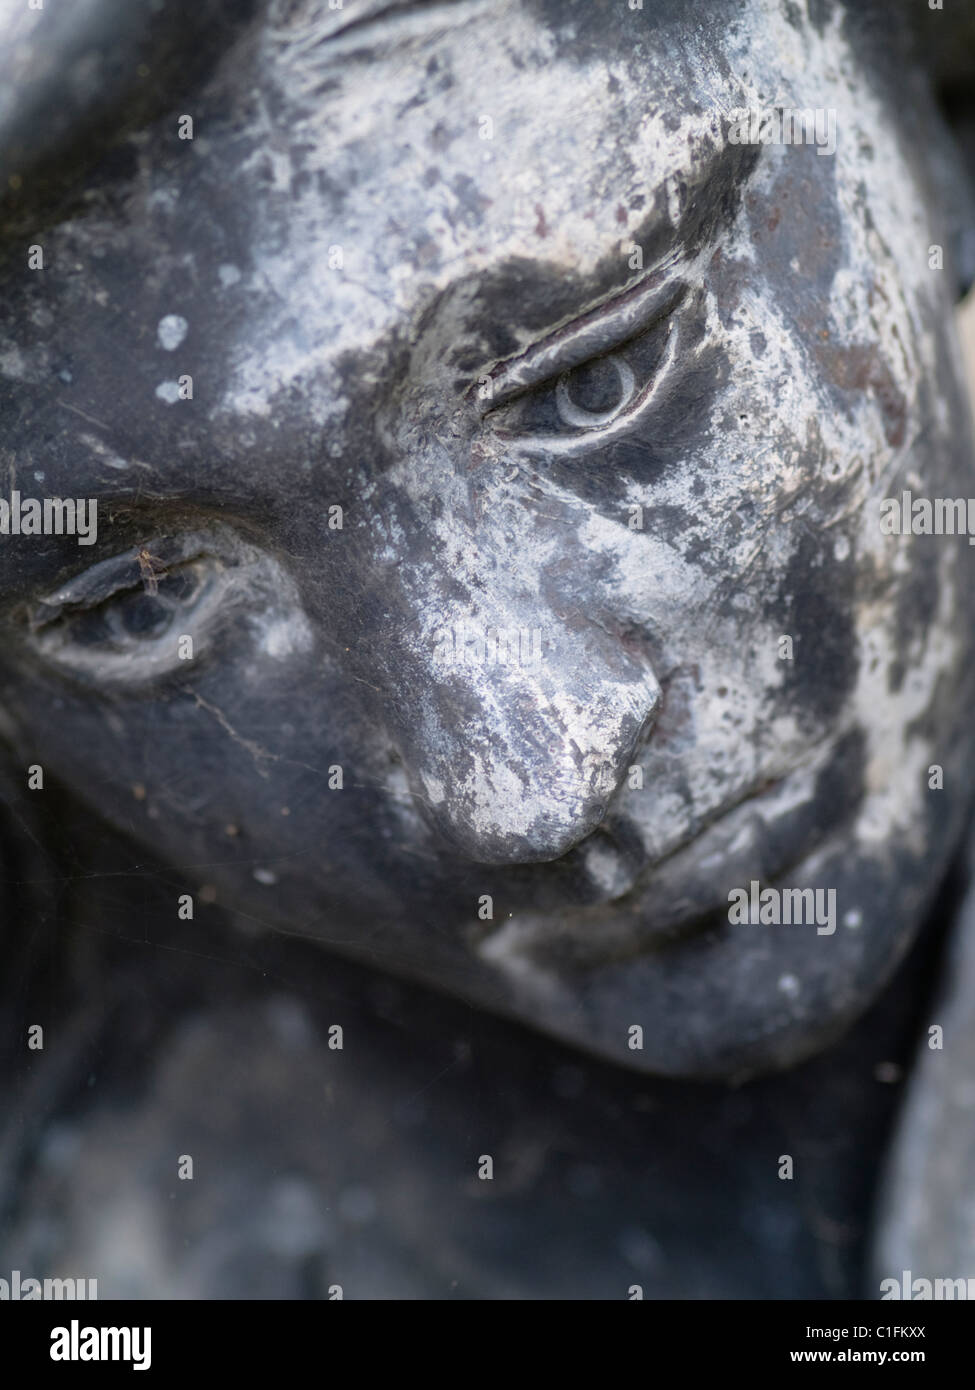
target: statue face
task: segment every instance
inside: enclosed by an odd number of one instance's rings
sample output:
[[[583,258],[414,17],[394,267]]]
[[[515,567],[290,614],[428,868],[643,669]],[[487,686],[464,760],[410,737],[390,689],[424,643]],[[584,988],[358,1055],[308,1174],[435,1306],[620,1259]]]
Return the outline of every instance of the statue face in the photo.
[[[970,442],[954,353],[950,273],[928,270],[928,245],[946,241],[921,163],[911,164],[894,107],[837,17],[814,28],[790,5],[699,7],[456,3],[390,17],[310,3],[273,9],[185,106],[119,144],[43,225],[30,224],[28,172],[2,278],[3,451],[11,482],[24,496],[98,498],[97,543],[66,536],[3,538],[3,709],[17,763],[35,764],[178,868],[173,894],[194,893],[201,934],[213,898],[255,922],[435,983],[628,1064],[670,1074],[716,1074],[784,1064],[822,1044],[871,998],[905,947],[956,838],[971,755],[965,730],[974,554],[961,537],[886,537],[879,502],[907,487],[930,497],[966,496]],[[836,111],[836,147],[732,144],[718,115],[783,92],[798,106]],[[832,927],[729,922],[729,894],[752,883],[836,893]],[[26,243],[44,245],[44,270],[24,270]],[[945,789],[929,790],[930,765],[945,765]]]

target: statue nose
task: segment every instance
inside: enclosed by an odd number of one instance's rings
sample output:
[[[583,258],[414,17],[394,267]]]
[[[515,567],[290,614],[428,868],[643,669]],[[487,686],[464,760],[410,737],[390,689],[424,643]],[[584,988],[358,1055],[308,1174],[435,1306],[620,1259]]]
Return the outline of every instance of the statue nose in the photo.
[[[661,687],[647,665],[633,660],[606,637],[605,645],[589,637],[571,649],[525,662],[521,643],[516,659],[457,652],[456,645],[425,663],[423,694],[400,713],[398,739],[427,815],[447,843],[473,861],[494,864],[550,861],[565,854],[598,827],[610,799],[627,774],[634,750],[656,714]]]

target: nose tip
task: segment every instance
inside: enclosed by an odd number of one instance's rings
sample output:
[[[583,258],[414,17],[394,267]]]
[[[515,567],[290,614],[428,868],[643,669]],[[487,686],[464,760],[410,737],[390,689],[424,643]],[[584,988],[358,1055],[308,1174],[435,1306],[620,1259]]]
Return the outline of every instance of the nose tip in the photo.
[[[661,691],[655,680],[644,671],[640,679],[595,687],[586,702],[544,700],[526,713],[523,703],[487,728],[455,727],[448,746],[440,741],[441,757],[428,758],[421,774],[428,814],[443,839],[467,859],[492,865],[545,862],[561,858],[596,830],[605,815],[609,801],[626,776],[635,747],[656,713]]]
[[[451,796],[433,810],[433,819],[442,837],[465,857],[479,863],[494,865],[549,862],[561,858],[590,835],[600,824],[606,812],[607,799],[590,798],[553,803],[551,799],[532,796],[529,790],[518,797],[518,808],[495,803],[488,806],[482,793],[479,804],[488,813],[481,816],[466,814],[462,798]]]

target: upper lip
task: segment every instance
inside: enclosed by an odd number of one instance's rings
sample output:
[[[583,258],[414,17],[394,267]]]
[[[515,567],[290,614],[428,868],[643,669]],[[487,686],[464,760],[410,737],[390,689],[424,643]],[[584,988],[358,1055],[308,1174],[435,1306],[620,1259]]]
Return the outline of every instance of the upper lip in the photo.
[[[626,866],[625,885],[599,901],[606,902],[617,902],[629,897],[639,890],[652,873],[659,870],[662,865],[700,838],[710,828],[748,802],[755,800],[778,786],[782,778],[751,786],[697,821],[687,832],[668,845],[665,851],[653,857],[643,857],[637,864],[619,843],[611,822],[603,825],[577,847],[577,852],[583,854],[595,848],[600,839],[612,849]]]
[[[603,902],[617,902],[629,897],[645,886],[647,880],[672,858],[692,845],[712,828],[746,804],[774,794],[788,781],[809,772],[813,765],[828,757],[847,732],[845,728],[832,732],[815,743],[800,760],[776,775],[765,775],[736,790],[725,800],[698,818],[686,832],[676,838],[659,853],[651,857],[642,854],[635,865],[624,844],[634,836],[619,833],[626,823],[626,817],[610,811],[598,829],[578,845],[574,853],[578,854],[584,851],[600,837],[609,842],[620,856],[633,865],[625,888],[602,899]]]
[[[745,810],[804,772],[834,746],[841,734],[822,740],[799,762],[779,776],[753,782],[707,814],[662,853],[643,860],[623,876],[623,883],[580,901],[567,911],[553,902],[520,912],[484,939],[493,940],[500,928],[520,939],[526,951],[544,951],[549,944],[563,953],[570,940],[573,961],[591,966],[638,956],[704,929],[726,902],[727,882],[716,888],[706,872],[699,881],[689,880],[687,895],[679,864],[675,884],[662,883],[659,903],[664,913],[652,912],[643,895],[652,890],[654,877],[666,872],[669,864],[739,811],[743,816],[741,827],[731,827],[732,840],[744,831],[756,836],[754,876],[777,877],[805,858],[830,829],[814,821],[787,852],[771,835],[763,835],[765,821],[758,810]],[[598,843],[612,844],[622,856],[626,853],[614,836],[614,821],[608,822],[581,843],[565,860],[579,863]],[[614,820],[617,835],[626,823],[622,817]],[[716,844],[715,853],[728,849],[728,843]],[[614,907],[611,917],[606,916],[607,905]],[[536,867],[551,871],[551,865]]]

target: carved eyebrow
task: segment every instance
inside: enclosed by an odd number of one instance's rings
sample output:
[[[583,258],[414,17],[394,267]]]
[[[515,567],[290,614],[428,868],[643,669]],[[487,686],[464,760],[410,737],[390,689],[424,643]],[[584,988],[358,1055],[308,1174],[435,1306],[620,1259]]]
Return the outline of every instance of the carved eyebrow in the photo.
[[[358,13],[350,16],[347,10],[326,8],[324,0],[316,3],[306,3],[304,14],[279,28],[278,36],[298,45],[306,59],[318,60],[324,63],[346,48],[358,47],[363,40],[364,31],[374,29],[384,38],[395,41],[405,32],[458,24],[489,8],[494,0],[357,0]]]
[[[487,374],[494,384],[490,400],[474,387],[469,394],[480,414],[486,414],[515,395],[555,375],[620,346],[674,311],[711,255],[718,237],[732,225],[739,210],[741,194],[758,167],[763,147],[717,143],[703,150],[692,166],[671,168],[666,179],[681,188],[684,205],[675,223],[659,205],[664,201],[659,190],[650,219],[632,238],[656,262],[634,285],[605,287],[594,307],[588,295],[589,308],[575,318],[565,314],[527,348],[497,363]],[[521,304],[531,300],[530,280],[521,287]]]

